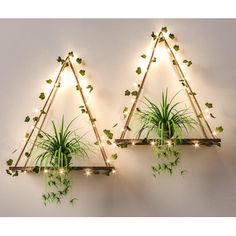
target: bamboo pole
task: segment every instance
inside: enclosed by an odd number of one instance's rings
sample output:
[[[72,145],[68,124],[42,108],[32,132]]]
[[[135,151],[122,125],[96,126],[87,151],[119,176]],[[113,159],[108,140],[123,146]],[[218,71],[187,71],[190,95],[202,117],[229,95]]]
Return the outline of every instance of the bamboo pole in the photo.
[[[106,161],[108,160],[104,147],[103,148],[102,143],[98,130],[94,121],[94,118],[90,109],[87,103],[87,101],[84,95],[83,90],[80,84],[79,77],[72,63],[71,62],[70,57],[68,61],[74,75],[77,82],[78,87],[87,113],[88,115],[93,128],[94,133],[96,137],[97,141],[99,145],[100,150],[102,154],[102,156],[106,166],[110,166],[110,164]]]
[[[53,92],[56,87],[56,86],[61,74],[65,67],[66,63],[67,59],[68,60],[68,56],[62,65],[59,72],[57,77],[55,81],[52,89],[42,109],[38,118],[38,119],[35,124],[34,127],[30,133],[28,138],[25,144],[24,145],[22,150],[15,164],[15,168],[17,166],[28,144],[30,139],[34,132],[36,128],[38,123],[39,123],[40,119],[43,114],[43,112],[42,111],[44,111],[51,97]]]
[[[134,112],[137,105],[138,100],[140,96],[149,71],[150,67],[152,63],[152,62],[156,47],[161,38],[161,32],[160,32],[157,38],[152,51],[147,68],[142,80],[141,84],[134,102],[130,111],[124,127],[122,133],[120,137],[120,139],[122,139],[124,138],[127,131],[127,129],[129,125]]]

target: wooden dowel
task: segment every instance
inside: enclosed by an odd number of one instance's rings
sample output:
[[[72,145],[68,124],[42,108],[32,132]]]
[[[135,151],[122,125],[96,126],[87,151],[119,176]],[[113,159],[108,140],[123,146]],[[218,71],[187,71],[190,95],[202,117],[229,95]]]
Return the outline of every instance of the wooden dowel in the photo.
[[[94,121],[94,118],[90,109],[87,103],[87,101],[84,95],[83,90],[80,84],[79,77],[70,59],[68,61],[77,82],[78,87],[87,113],[89,117],[91,124],[93,128],[94,133],[98,143],[99,143],[99,147],[102,154],[102,156],[106,166],[110,166],[110,164],[106,161],[108,160],[104,147],[103,148],[102,143],[98,130]]]

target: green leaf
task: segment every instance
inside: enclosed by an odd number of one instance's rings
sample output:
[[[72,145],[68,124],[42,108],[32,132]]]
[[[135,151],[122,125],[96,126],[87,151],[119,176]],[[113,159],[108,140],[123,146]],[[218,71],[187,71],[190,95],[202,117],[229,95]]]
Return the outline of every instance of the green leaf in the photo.
[[[189,60],[187,66],[190,67],[193,63],[190,61]]]
[[[126,126],[127,130],[129,131],[133,130],[128,126]]]
[[[80,70],[79,72],[83,77],[85,74],[85,70]]]
[[[112,139],[113,138],[113,134],[110,130],[104,129],[103,132],[109,139]]]
[[[99,145],[99,142],[97,141],[93,143],[96,145]]]
[[[25,156],[28,157],[30,157],[30,153],[29,152],[25,152]]]
[[[29,137],[29,133],[28,132],[25,134],[25,138],[28,138]]]
[[[45,93],[43,92],[41,92],[39,96],[40,99],[43,100],[45,99]]]
[[[35,166],[33,169],[33,172],[38,173],[39,173],[40,169],[39,166]]]
[[[81,90],[81,87],[78,85],[76,85],[76,89],[79,90]]]
[[[112,154],[111,157],[112,160],[116,160],[118,157],[119,156],[115,153],[116,154]]]
[[[177,64],[176,60],[172,60],[173,65],[177,65]]]
[[[90,94],[93,90],[93,86],[91,85],[89,85],[85,88],[89,89]]]
[[[183,63],[188,63],[188,60],[184,59],[186,60],[183,60]]]
[[[58,55],[57,62],[61,63],[59,62],[64,63],[64,60],[59,56]]]
[[[175,51],[179,51],[179,45],[174,45],[174,47],[173,47]]]
[[[137,96],[138,92],[136,91],[132,91],[131,95],[133,96]]]
[[[220,133],[224,131],[223,127],[221,126],[217,127],[215,128],[217,129],[215,129],[217,133]]]
[[[37,122],[39,120],[39,116],[38,118],[37,116],[33,118],[33,121]]]
[[[15,177],[18,176],[18,171],[15,171],[13,175],[11,176]]]
[[[141,112],[141,111],[137,106],[136,110],[139,112]]]
[[[76,61],[79,65],[80,64],[82,63],[82,59],[81,58],[77,58]]]
[[[125,91],[125,96],[130,96],[131,92],[128,90]]]
[[[6,169],[6,172],[7,174],[12,176],[12,172],[10,170]]]
[[[152,62],[156,62],[156,57],[153,57]]]
[[[86,109],[82,108],[81,110],[82,114],[87,113]]]
[[[28,116],[26,116],[24,122],[29,122],[30,121],[30,117]]]
[[[108,145],[112,145],[112,142],[109,140],[106,141]]]
[[[112,128],[116,127],[118,124],[117,122],[115,125],[114,124]]]
[[[167,31],[168,31],[166,26],[164,27],[162,27],[161,31],[167,33]]]
[[[145,59],[146,59],[147,55],[146,57],[146,54],[142,54],[141,57]]]
[[[211,103],[206,102],[205,105],[206,107],[210,109],[213,108],[213,104]]]
[[[125,119],[127,116],[128,111],[128,107],[126,107],[123,109],[123,114]]]
[[[68,53],[69,56],[74,57],[74,55],[73,51],[72,51]]]
[[[38,135],[39,138],[43,138],[43,136],[40,132]]]
[[[153,31],[151,35],[151,37],[154,39],[152,40],[156,40],[157,37]]]
[[[53,80],[49,79],[45,81],[47,82],[45,83],[51,84],[53,82],[51,81]]]
[[[10,160],[6,161],[7,165],[10,166],[13,164],[13,160],[12,159],[8,159]]]
[[[169,38],[171,38],[173,40],[175,37],[175,35],[171,33],[169,34]]]
[[[210,116],[215,119],[216,117],[211,113],[210,112]]]
[[[137,67],[136,72],[137,74],[141,74],[142,70],[141,72],[141,67]]]

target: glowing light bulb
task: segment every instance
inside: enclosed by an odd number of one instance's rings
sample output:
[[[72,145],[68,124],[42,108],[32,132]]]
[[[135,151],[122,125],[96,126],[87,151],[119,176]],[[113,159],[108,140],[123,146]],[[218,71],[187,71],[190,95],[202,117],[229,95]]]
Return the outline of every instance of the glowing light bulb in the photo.
[[[133,98],[131,101],[131,103],[134,103],[136,99]]]
[[[131,144],[134,146],[135,144],[135,142],[133,140]]]
[[[129,113],[126,111],[122,114],[127,115]]]
[[[116,143],[113,143],[112,145],[113,147],[117,147]]]
[[[105,145],[105,143],[102,142],[101,145],[103,148]]]
[[[112,161],[109,159],[107,159],[107,163],[110,163]]]
[[[48,173],[48,169],[44,169],[44,173]]]
[[[204,111],[205,113],[209,113],[209,109],[206,108]]]
[[[86,176],[90,176],[91,175],[91,171],[92,170],[88,169],[85,171]]]
[[[64,169],[62,167],[59,171],[60,174],[63,174],[64,173]]]
[[[35,114],[39,113],[39,109],[37,108],[35,108],[34,111]]]
[[[137,83],[133,83],[134,88],[135,87],[138,87],[138,84]]]
[[[171,140],[168,140],[167,143],[168,146],[171,146],[172,144]]]
[[[27,138],[25,137],[22,139],[25,141],[27,141]]]
[[[116,172],[116,170],[114,169],[112,169],[112,173],[115,174]]]
[[[198,142],[197,141],[194,145],[195,148],[198,148],[200,146]]]
[[[31,129],[34,129],[36,127],[33,125],[31,125]]]
[[[151,144],[152,146],[156,144],[155,143],[154,141],[151,141]]]
[[[25,170],[22,172],[26,174],[28,172]]]
[[[103,134],[101,138],[103,141],[105,138],[105,136]]]
[[[123,133],[124,129],[124,128],[122,128],[121,130]]]
[[[96,127],[94,123],[93,126],[94,127]]]
[[[216,133],[218,132],[214,131],[211,133],[215,136],[218,134]]]
[[[206,115],[206,119],[210,119],[210,116],[208,115]]]

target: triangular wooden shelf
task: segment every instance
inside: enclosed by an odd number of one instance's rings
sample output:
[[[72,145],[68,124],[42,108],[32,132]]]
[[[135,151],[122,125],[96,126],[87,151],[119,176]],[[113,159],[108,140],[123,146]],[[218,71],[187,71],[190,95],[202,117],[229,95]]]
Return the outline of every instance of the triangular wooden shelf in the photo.
[[[104,166],[73,166],[69,168],[72,170],[79,171],[83,170],[100,171],[105,171],[106,173],[115,172],[115,167],[111,166],[104,147],[96,125],[96,120],[93,115],[85,97],[82,86],[81,87],[80,79],[74,66],[71,60],[70,55],[68,55],[62,64],[58,74],[50,92],[46,100],[44,105],[41,110],[37,120],[34,125],[33,128],[29,134],[27,139],[24,145],[14,166],[9,167],[9,170],[14,171],[33,172],[34,166],[30,166],[28,165],[30,158],[24,157],[26,158],[25,162],[23,166],[18,165],[20,161],[25,154],[26,149],[29,145],[29,142],[33,136],[33,134],[36,134],[35,138],[33,141],[32,145],[29,150],[29,155],[30,157],[33,151],[39,134],[42,129],[48,113],[50,109],[57,92],[60,87],[61,79],[61,75],[65,68],[68,67],[72,70],[74,77],[76,81],[77,85],[76,87],[80,94],[85,108],[89,117],[90,122],[92,127],[101,153],[104,161]],[[52,167],[41,167],[40,170],[49,169]]]
[[[167,40],[162,31],[160,32],[154,41],[154,45],[148,62],[147,67],[137,92],[137,95],[134,101],[127,118],[123,129],[120,138],[115,140],[117,146],[138,145],[149,145],[156,141],[152,139],[125,139],[125,136],[130,124],[133,115],[135,111],[142,91],[144,87],[145,82],[146,82],[149,71],[153,62],[155,51],[159,43],[164,43],[167,51],[168,51],[169,57],[178,75],[179,80],[184,87],[187,96],[190,102],[192,108],[199,123],[203,136],[203,138],[195,138],[183,139],[179,140],[178,145],[196,145],[196,143],[203,145],[209,146],[216,145],[220,147],[221,141],[212,130],[202,111],[202,110],[197,100],[196,95],[190,86],[182,69],[170,45]]]

